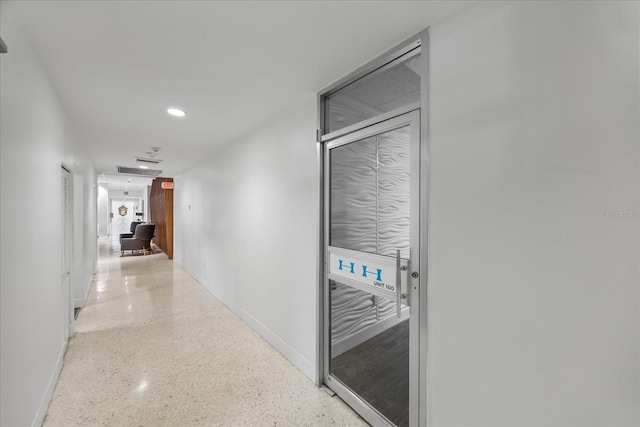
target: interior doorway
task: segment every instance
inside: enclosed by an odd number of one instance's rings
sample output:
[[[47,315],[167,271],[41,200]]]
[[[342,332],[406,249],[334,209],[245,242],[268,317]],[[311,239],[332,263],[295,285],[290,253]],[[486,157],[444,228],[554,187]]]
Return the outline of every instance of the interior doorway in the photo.
[[[63,167],[61,169],[61,225],[60,238],[61,260],[60,264],[61,268],[61,296],[63,338],[65,343],[74,332],[74,315],[71,288],[71,246],[72,242],[71,235],[71,217],[72,213],[71,208],[72,204],[71,177],[71,172]]]
[[[417,393],[418,357],[410,354],[417,351],[418,323],[410,321],[413,308],[418,309],[419,299],[412,299],[413,287],[417,289],[419,276],[411,261],[419,255],[418,201],[414,198],[419,197],[419,162],[411,160],[419,155],[419,109],[360,129],[328,142],[325,146],[325,240],[326,244],[325,317],[325,383],[373,425],[408,426],[413,411],[411,393]]]
[[[319,342],[319,382],[332,390],[373,426],[417,426],[426,423],[426,291],[426,276],[421,278],[421,270],[426,271],[426,177],[425,120],[420,113],[427,87],[428,55],[423,56],[424,42],[428,42],[427,30],[406,41],[323,91],[319,95],[319,132],[322,198],[320,236],[319,320],[321,327]]]
[[[141,200],[138,198],[111,198],[110,214],[111,228],[111,233],[114,237],[124,233],[129,233],[132,222],[140,221],[141,216],[138,215],[142,212],[141,205]]]

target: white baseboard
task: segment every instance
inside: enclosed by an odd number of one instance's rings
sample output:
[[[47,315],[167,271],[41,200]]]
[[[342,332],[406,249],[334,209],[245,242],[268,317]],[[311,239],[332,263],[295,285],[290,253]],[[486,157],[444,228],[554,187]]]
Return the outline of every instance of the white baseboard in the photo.
[[[191,271],[190,267],[177,263],[181,267],[191,275],[194,279],[217,299],[228,308],[255,331],[315,384],[316,380],[316,369],[315,364],[310,361],[283,340],[276,334],[243,309],[240,308],[236,309],[225,297],[222,293],[206,282],[203,278]]]
[[[31,426],[36,427],[42,425],[45,417],[59,377],[63,366],[63,362],[67,347],[68,340],[65,340],[48,384],[43,395]]]
[[[80,308],[84,307],[87,302],[87,298],[89,298],[89,292],[91,292],[91,286],[93,283],[93,277],[91,277],[85,291],[84,292],[84,296],[81,298],[75,298],[73,301],[73,307],[76,308]]]
[[[91,277],[87,286],[83,297],[81,298],[76,298],[74,301],[74,307],[77,308],[83,308],[86,304],[87,299],[91,289],[91,286],[93,282],[93,277]]]
[[[240,318],[246,322],[251,327],[288,360],[315,384],[316,378],[315,364],[310,361],[283,340],[276,334],[244,310],[240,309],[238,314]]]
[[[225,297],[224,294],[221,293],[211,285],[202,277],[195,273],[188,265],[184,265],[174,259],[174,263],[178,264],[179,266],[187,272],[202,286],[217,299],[237,315],[237,314]]]

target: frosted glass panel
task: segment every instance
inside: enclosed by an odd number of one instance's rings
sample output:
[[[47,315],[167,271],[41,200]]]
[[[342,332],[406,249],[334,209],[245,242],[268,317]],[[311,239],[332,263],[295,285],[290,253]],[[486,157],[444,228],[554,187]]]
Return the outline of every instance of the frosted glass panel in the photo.
[[[331,226],[330,237],[331,245],[354,250],[375,253],[377,248],[377,136],[333,149],[331,153],[331,213],[330,222]]]
[[[396,250],[400,248],[402,257],[409,258],[410,226],[409,127],[404,127],[336,148],[331,150],[330,245],[339,247],[384,255],[395,256]]]
[[[409,127],[404,127],[378,136],[378,189],[377,212],[377,253],[383,255],[396,256],[396,250],[400,249],[402,257],[409,259],[410,235],[410,188]]]
[[[408,259],[410,255],[410,176],[409,127],[403,127],[332,149],[330,157],[331,172],[330,185],[330,245],[343,248],[383,255],[394,256],[399,249],[403,258]],[[332,344],[336,345],[388,316],[394,315],[395,305],[386,299],[334,282],[332,286]]]
[[[331,246],[393,257],[399,249],[403,258],[408,259],[410,253],[410,129],[406,126],[330,149],[330,168],[329,177],[330,199],[329,238]],[[330,347],[329,372],[398,427],[409,426],[409,321],[407,317],[398,319],[396,302],[377,296],[336,280],[330,280]]]
[[[326,128],[324,133],[329,133],[364,120],[415,102],[420,102],[420,81],[419,68],[420,54],[408,53],[405,59],[383,71],[373,73],[362,78],[332,94],[326,98],[325,103]]]

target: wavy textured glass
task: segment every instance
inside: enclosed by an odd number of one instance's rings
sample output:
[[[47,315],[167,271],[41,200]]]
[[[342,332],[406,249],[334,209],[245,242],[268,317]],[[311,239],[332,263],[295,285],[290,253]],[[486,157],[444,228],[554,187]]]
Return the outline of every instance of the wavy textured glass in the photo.
[[[399,248],[402,258],[409,258],[410,230],[410,200],[409,127],[404,127],[332,149],[330,155],[331,180],[330,185],[330,244],[337,247],[383,255],[394,256]],[[332,345],[340,342],[374,325],[378,322],[395,314],[395,302],[382,298],[374,298],[372,294],[333,282],[334,288],[331,293],[331,329]]]

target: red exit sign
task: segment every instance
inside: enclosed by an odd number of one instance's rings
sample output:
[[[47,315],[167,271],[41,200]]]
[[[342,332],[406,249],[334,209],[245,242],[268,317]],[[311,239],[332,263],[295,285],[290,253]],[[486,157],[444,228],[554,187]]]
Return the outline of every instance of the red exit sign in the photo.
[[[174,183],[172,182],[163,181],[162,183],[161,181],[161,188],[163,189],[167,189],[171,190],[174,189]]]

